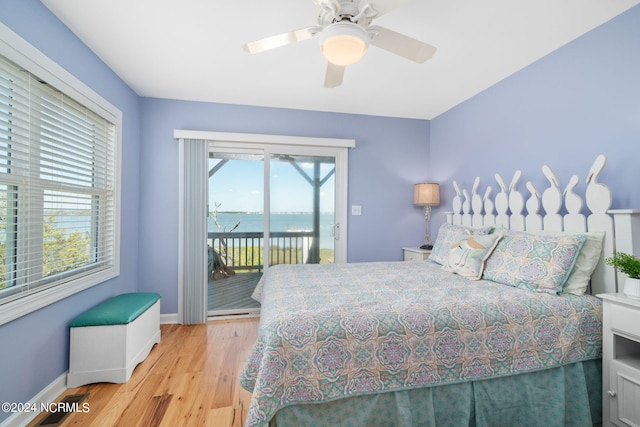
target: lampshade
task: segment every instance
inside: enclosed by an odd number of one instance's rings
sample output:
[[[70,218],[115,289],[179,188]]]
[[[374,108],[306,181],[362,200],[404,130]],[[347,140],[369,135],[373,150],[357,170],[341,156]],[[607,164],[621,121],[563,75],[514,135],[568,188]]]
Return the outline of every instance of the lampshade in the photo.
[[[414,204],[422,206],[438,206],[440,202],[439,184],[435,183],[419,183],[414,185]]]
[[[358,25],[350,22],[337,22],[325,28],[320,36],[320,44],[323,54],[328,61],[339,66],[347,66],[356,63],[363,57],[367,50],[370,39],[365,29]]]

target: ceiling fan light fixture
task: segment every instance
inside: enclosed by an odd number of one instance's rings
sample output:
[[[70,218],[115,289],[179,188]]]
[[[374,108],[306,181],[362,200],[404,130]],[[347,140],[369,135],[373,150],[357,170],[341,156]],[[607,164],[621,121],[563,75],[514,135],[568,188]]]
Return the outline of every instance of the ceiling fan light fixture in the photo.
[[[323,30],[320,36],[320,46],[323,54],[328,61],[336,65],[343,66],[351,65],[357,62],[363,57],[367,50],[370,39],[365,29],[358,25],[350,22],[339,22],[330,25]]]

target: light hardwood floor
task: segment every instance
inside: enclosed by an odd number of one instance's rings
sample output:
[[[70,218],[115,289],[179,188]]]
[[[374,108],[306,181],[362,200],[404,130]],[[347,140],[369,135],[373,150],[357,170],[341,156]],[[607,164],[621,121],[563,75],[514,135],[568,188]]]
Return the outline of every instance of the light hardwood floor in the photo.
[[[123,384],[98,383],[67,390],[59,399],[67,395],[88,393],[89,412],[84,413],[73,413],[60,425],[65,426],[168,426],[198,426],[239,427],[244,426],[251,394],[238,385],[238,377],[256,338],[259,319],[213,320],[205,325],[161,325],[161,342],[155,346],[145,361],[138,365],[129,381]],[[35,419],[30,425],[35,426],[45,414]]]

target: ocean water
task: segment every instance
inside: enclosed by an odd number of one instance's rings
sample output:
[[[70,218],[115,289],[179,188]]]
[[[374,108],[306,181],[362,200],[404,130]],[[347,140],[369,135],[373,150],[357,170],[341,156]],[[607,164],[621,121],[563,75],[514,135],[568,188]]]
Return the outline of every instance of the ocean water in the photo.
[[[264,232],[264,217],[262,213],[236,213],[218,212],[217,219],[220,229],[218,229],[210,216],[208,220],[208,231],[211,232],[232,230],[236,223],[240,223],[234,231],[241,232]],[[312,230],[313,226],[313,214],[309,212],[303,212],[301,213],[274,213],[270,214],[271,231],[281,232],[295,230],[297,231]],[[320,244],[321,248],[333,248],[332,228],[334,223],[334,215],[331,213],[321,213],[320,218]]]
[[[208,232],[229,231],[238,223],[238,227],[233,231],[242,232],[263,232],[264,224],[264,216],[260,213],[231,213],[221,212],[216,215],[221,229],[217,228],[211,217],[208,218]],[[272,213],[270,217],[271,223],[271,231],[284,232],[293,230],[298,231],[313,230],[313,214],[309,212],[301,213]],[[72,216],[56,217],[55,221],[56,227],[66,229],[67,234],[75,231],[88,232],[90,228],[90,216],[79,216]],[[320,248],[333,248],[332,228],[334,223],[334,215],[330,213],[321,213],[320,220]]]

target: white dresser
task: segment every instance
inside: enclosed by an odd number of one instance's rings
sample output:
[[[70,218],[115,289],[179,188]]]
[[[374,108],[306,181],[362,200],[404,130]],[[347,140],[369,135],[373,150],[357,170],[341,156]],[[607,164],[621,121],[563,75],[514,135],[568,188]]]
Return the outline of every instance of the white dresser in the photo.
[[[622,293],[597,295],[603,300],[603,426],[640,426],[640,299],[629,297]]]

